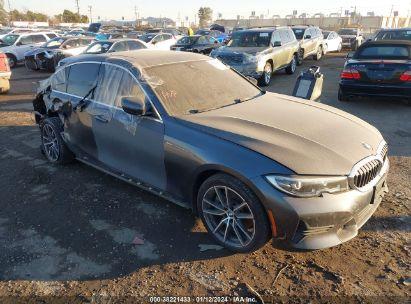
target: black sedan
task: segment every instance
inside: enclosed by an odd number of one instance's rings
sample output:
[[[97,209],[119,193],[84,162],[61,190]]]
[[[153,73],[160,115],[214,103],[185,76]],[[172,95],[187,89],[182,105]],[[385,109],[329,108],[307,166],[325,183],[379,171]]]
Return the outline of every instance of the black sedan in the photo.
[[[368,42],[362,45],[345,64],[344,70],[341,74],[338,97],[339,101],[348,101],[356,96],[386,97],[406,100],[407,102],[411,102],[411,41],[392,41],[386,40]]]
[[[148,50],[73,57],[47,81],[42,82],[37,97],[33,102],[41,137],[41,146],[46,158],[55,165],[66,163],[76,159],[139,187],[191,209],[200,216],[209,232],[218,243],[234,251],[247,252],[261,247],[272,237],[286,241],[296,248],[317,249],[338,245],[353,238],[377,209],[386,190],[386,178],[389,166],[387,155],[388,148],[380,133],[373,127],[353,116],[327,106],[260,90],[245,78],[216,59],[194,53]],[[183,227],[175,227],[183,234]]]
[[[212,50],[220,46],[218,42],[214,37],[206,35],[205,36],[199,35],[192,36],[186,36],[178,40],[176,44],[169,49],[176,51],[182,51],[199,53],[206,54],[210,54]]]

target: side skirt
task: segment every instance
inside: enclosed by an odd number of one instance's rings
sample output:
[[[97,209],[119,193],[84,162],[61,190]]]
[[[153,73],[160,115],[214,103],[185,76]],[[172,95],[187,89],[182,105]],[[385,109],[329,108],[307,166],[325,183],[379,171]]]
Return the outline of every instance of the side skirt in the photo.
[[[84,156],[85,157],[76,157],[77,160],[83,163],[96,169],[112,176],[126,182],[143,190],[151,193],[175,204],[186,209],[192,209],[190,204],[182,201],[176,198],[170,194],[154,187],[148,184],[126,175],[123,173],[114,171],[103,164],[100,164],[95,161],[91,161],[89,158]]]

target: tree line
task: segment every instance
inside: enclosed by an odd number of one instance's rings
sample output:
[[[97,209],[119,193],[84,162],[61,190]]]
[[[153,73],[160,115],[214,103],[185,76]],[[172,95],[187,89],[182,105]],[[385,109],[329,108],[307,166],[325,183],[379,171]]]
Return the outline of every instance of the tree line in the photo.
[[[64,10],[62,14],[59,14],[52,17],[42,13],[35,12],[28,10],[24,12],[19,11],[15,9],[9,12],[6,12],[3,7],[0,7],[0,23],[4,25],[10,22],[15,21],[43,22],[48,22],[52,24],[65,23],[88,23],[90,18],[86,15],[80,15],[76,13],[69,10]]]

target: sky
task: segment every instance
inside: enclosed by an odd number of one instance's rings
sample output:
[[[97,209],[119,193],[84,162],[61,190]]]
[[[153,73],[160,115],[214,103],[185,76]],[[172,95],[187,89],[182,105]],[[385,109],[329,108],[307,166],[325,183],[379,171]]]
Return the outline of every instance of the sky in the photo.
[[[153,0],[149,1],[135,0],[79,0],[80,8],[80,13],[89,15],[87,7],[92,6],[92,14],[94,21],[99,15],[102,20],[107,20],[114,19],[119,20],[123,17],[127,20],[135,20],[135,6],[140,16],[169,17],[173,19],[189,17],[189,20],[193,20],[198,8],[202,6],[208,6],[212,8],[214,13],[214,19],[221,13],[223,18],[236,18],[237,15],[243,16],[247,18],[253,10],[258,15],[264,14],[269,16],[276,15],[284,16],[288,14],[292,14],[293,10],[297,10],[298,14],[305,13],[314,14],[319,12],[328,13],[333,13],[348,10],[354,11],[354,7],[364,15],[369,11],[373,11],[378,15],[389,15],[392,9],[399,12],[400,15],[405,16],[411,13],[411,0],[291,0],[180,0],[175,1],[165,0]],[[39,11],[48,15],[54,15],[60,13],[65,9],[76,10],[76,0],[3,0],[8,11],[8,1],[9,1],[11,9]]]

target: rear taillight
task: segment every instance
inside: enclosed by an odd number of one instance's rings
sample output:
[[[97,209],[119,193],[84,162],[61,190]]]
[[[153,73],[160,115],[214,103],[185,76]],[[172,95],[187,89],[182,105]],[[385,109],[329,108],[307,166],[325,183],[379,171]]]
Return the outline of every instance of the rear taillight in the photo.
[[[404,72],[400,77],[400,80],[406,82],[411,82],[411,71],[406,71],[408,72]]]
[[[359,72],[357,70],[353,69],[344,69],[341,74],[341,79],[353,79],[357,80],[361,78],[361,76]]]

